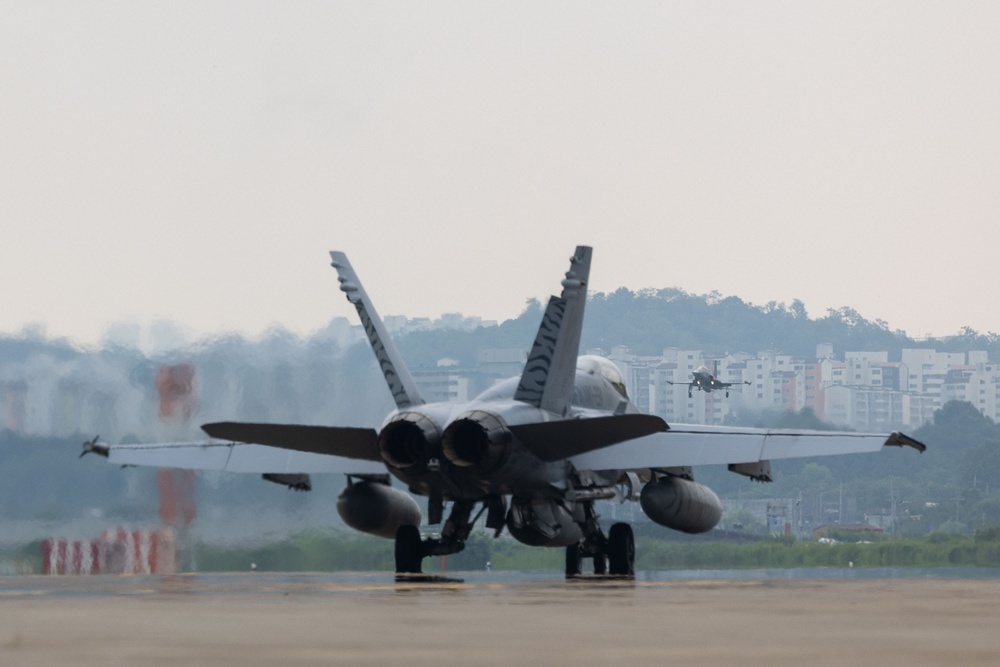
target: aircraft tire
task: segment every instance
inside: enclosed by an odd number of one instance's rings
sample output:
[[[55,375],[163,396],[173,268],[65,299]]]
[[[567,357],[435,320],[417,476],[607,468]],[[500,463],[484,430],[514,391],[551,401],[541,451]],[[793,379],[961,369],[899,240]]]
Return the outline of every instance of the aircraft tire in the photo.
[[[606,575],[608,572],[608,562],[607,555],[603,553],[599,553],[594,555],[594,575]]]
[[[633,532],[630,525],[626,523],[617,523],[610,527],[607,552],[609,564],[609,574],[619,576],[634,576],[634,565],[635,549]]]
[[[409,574],[422,572],[422,558],[423,558],[421,537],[417,526],[411,525],[402,525],[397,530],[395,540],[395,557],[396,573],[404,573]]]
[[[580,547],[577,543],[566,547],[565,574],[567,578],[578,576],[581,574],[581,558]]]

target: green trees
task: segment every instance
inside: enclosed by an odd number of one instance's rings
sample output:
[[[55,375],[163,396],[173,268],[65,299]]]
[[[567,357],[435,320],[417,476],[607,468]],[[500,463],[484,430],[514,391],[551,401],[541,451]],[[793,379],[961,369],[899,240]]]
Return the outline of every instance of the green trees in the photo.
[[[801,300],[793,301],[791,306],[775,302],[759,306],[745,302],[736,296],[723,297],[719,294],[695,295],[678,288],[633,291],[621,288],[611,293],[595,293],[588,302],[582,346],[607,349],[616,344],[628,346],[633,353],[641,355],[659,354],[665,346],[728,352],[774,349],[796,356],[809,357],[815,355],[815,344],[822,342],[832,343],[835,350],[888,350],[896,355],[903,346],[919,346],[901,332],[890,330],[885,322],[867,320],[851,308],[831,309],[824,318],[810,319]]]

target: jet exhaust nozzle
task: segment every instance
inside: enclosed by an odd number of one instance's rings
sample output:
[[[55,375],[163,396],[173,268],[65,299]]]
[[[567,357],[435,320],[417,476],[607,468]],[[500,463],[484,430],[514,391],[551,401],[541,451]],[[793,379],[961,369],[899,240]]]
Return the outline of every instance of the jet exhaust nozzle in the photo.
[[[464,468],[475,468],[484,472],[492,471],[502,466],[509,457],[512,439],[511,433],[498,415],[483,410],[473,410],[462,415],[450,423],[446,428],[442,437],[442,450],[445,457],[456,466]]]
[[[384,462],[398,469],[406,469],[425,463],[434,456],[441,439],[440,429],[428,416],[416,412],[402,412],[395,415],[382,429],[378,437],[378,446],[380,455]]]

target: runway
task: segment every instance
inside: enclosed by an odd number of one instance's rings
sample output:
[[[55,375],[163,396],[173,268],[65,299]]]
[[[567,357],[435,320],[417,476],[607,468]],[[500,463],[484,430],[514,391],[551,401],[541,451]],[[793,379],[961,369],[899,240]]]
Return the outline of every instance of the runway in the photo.
[[[645,577],[633,582],[565,581],[552,575],[471,574],[463,584],[395,584],[388,573],[179,575],[171,577],[0,577],[0,665],[219,665],[406,664],[411,665],[596,664],[763,665],[1000,665],[1000,578],[985,570],[987,578],[773,578]]]

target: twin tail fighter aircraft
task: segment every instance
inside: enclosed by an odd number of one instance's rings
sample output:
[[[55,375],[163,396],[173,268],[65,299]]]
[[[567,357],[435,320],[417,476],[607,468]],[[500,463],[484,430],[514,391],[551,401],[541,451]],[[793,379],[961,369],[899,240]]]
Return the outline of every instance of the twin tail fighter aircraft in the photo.
[[[716,360],[714,375],[704,364],[692,372],[692,380],[687,383],[688,391],[688,397],[692,399],[692,390],[699,390],[709,393],[715,390],[725,390],[725,396],[729,398],[729,390],[735,383],[725,382],[718,379],[718,363]],[[750,381],[745,381],[737,384],[751,385]],[[673,385],[678,383],[667,380],[667,384]]]
[[[923,452],[925,445],[901,433],[817,432],[668,424],[659,417],[641,413],[629,400],[621,373],[611,361],[597,356],[578,356],[592,253],[591,247],[579,246],[571,257],[559,297],[550,297],[521,376],[500,382],[466,404],[425,402],[345,254],[330,252],[343,293],[356,308],[396,406],[379,428],[223,422],[203,425],[211,440],[140,445],[85,442],[84,451],[105,455],[114,464],[222,470],[263,474],[263,478],[304,490],[311,488],[311,473],[345,473],[349,482],[337,500],[337,509],[346,524],[358,530],[394,539],[397,578],[420,577],[423,557],[461,552],[475,522],[485,513],[485,525],[499,536],[504,529],[526,545],[565,548],[567,578],[581,575],[584,558],[593,561],[593,573],[633,577],[635,549],[630,525],[616,522],[605,535],[594,504],[603,499],[638,500],[649,519],[668,528],[695,534],[711,530],[721,519],[722,504],[712,489],[694,482],[692,466],[726,463],[731,471],[763,482],[771,479],[770,461],[775,459],[875,452],[886,446],[909,446]],[[393,476],[413,494],[427,497],[427,524],[442,526],[434,536],[421,536],[421,510],[411,495],[390,485]]]

